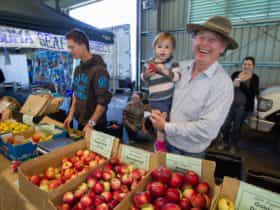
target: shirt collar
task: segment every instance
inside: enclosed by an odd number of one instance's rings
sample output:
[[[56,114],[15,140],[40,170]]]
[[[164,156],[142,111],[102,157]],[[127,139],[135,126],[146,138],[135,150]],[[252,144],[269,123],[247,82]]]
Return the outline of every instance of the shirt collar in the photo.
[[[213,77],[213,76],[215,73],[217,69],[218,63],[217,61],[210,66],[206,70],[202,72],[202,74],[210,78]],[[187,70],[190,71],[192,71],[193,67],[195,61],[193,59],[193,63],[192,61],[187,67]]]

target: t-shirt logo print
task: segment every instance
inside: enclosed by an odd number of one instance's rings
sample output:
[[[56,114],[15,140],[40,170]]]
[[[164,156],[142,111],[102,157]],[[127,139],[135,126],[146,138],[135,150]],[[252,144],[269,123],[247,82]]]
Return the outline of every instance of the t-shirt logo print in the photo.
[[[88,75],[83,73],[81,74],[79,74],[75,79],[74,84],[74,88],[75,96],[80,100],[87,100],[87,96],[89,81]]]
[[[101,76],[98,80],[98,88],[107,88],[108,84],[108,80],[105,76]]]

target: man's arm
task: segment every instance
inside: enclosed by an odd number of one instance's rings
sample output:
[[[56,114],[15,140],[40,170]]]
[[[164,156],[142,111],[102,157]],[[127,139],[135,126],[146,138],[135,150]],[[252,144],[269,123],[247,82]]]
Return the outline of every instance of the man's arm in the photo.
[[[72,99],[72,103],[67,117],[64,122],[64,126],[67,130],[70,126],[70,124],[73,119],[74,114],[76,105],[76,97],[73,92]]]

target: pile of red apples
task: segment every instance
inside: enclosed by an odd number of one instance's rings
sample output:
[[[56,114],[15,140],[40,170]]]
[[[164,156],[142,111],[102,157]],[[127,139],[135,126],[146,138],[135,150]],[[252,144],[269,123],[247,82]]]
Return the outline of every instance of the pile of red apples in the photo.
[[[106,159],[97,154],[92,151],[86,150],[78,150],[73,157],[65,158],[62,159],[62,163],[60,167],[49,167],[42,173],[33,175],[28,177],[31,182],[36,185],[41,189],[48,192],[58,187],[66,182],[71,179],[72,179],[78,175],[87,171],[91,168],[95,167],[106,162]]]
[[[210,189],[208,182],[201,182],[198,174],[193,171],[188,170],[183,173],[173,172],[167,168],[162,167],[155,170],[151,173],[152,178],[152,182],[149,182],[146,187],[144,192],[140,192],[134,195],[133,200],[134,204],[131,208],[131,210],[200,210],[209,209],[211,204]]]
[[[118,158],[113,158],[107,163],[103,166],[98,168],[95,168],[91,174],[87,178],[86,182],[81,183],[75,191],[71,192],[66,192],[63,196],[63,203],[56,208],[62,210],[67,210],[71,209],[76,210],[80,210],[84,209],[89,210],[110,210],[115,208],[123,199],[127,197],[128,193],[136,188],[139,183],[147,173],[145,170],[136,168],[133,165],[121,163]]]

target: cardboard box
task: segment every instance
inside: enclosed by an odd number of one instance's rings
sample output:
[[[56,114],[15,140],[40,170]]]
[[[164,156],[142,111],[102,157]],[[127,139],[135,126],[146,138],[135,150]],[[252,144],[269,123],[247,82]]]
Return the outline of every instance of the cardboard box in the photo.
[[[32,116],[40,116],[44,113],[52,99],[52,96],[48,94],[39,94],[37,95],[29,95],[24,104],[21,108],[20,112],[23,114],[29,115]]]
[[[188,157],[179,155],[175,155],[167,153],[158,153],[158,167],[163,167],[161,166],[167,167],[173,171],[177,171],[182,172],[186,170],[192,170],[197,172],[200,176],[202,181],[206,181],[209,183],[212,192],[209,194],[213,195],[210,210],[214,204],[217,198],[221,187],[215,185],[214,173],[215,171],[215,162],[211,161]],[[133,196],[138,192],[146,191],[145,190],[147,184],[152,181],[152,177],[150,173],[138,186],[134,192],[130,194],[124,202],[120,203],[115,210],[129,210],[133,204]]]
[[[42,191],[38,186],[34,185],[30,182],[26,176],[29,176],[34,174],[38,174],[46,170],[49,166],[57,167],[61,165],[61,160],[66,157],[70,157],[74,156],[76,152],[80,149],[90,149],[108,159],[113,156],[117,155],[119,143],[119,140],[112,137],[113,141],[111,145],[112,147],[110,152],[104,155],[91,146],[91,133],[90,131],[87,135],[87,140],[82,140],[61,148],[57,149],[52,152],[48,153],[45,155],[41,156],[29,161],[25,162],[20,166],[19,171],[19,184],[20,190],[38,209],[43,210],[48,210],[49,208],[48,200],[51,195],[55,195],[63,189],[67,188],[69,183],[71,185],[79,182],[80,178],[86,177],[90,170],[83,174],[77,176],[77,179],[74,178],[64,184],[53,190],[48,192]],[[100,132],[94,131],[96,133]]]
[[[132,164],[137,168],[141,168],[150,171],[158,166],[158,158],[156,154],[140,149],[130,146],[124,145],[120,145],[119,151],[117,156],[123,163]],[[87,176],[81,176],[76,179],[75,180],[75,184],[74,182],[68,183],[62,188],[61,187],[59,192],[57,191],[50,196],[49,206],[48,209],[51,210],[56,210],[56,206],[61,204],[64,193],[76,190],[79,185],[86,180]],[[115,209],[120,209],[125,210],[125,208],[119,208],[118,206],[122,206],[124,205],[122,204],[126,202],[126,198],[120,202]],[[135,191],[130,191],[132,192],[128,193],[128,197],[132,197],[129,195],[131,194]],[[139,186],[143,181],[145,178],[144,179],[140,181]]]
[[[51,114],[56,112],[60,109],[59,108],[64,100],[64,98],[58,97],[54,97],[50,99],[50,101],[47,106],[45,110],[41,110],[43,111],[39,114],[42,115],[47,114]]]
[[[265,209],[270,210],[280,210],[280,194],[275,193],[255,186],[238,180],[230,177],[224,177],[224,178],[219,195],[212,210],[218,210],[218,201],[222,198],[226,198],[232,201],[235,205],[235,210],[261,210]]]

